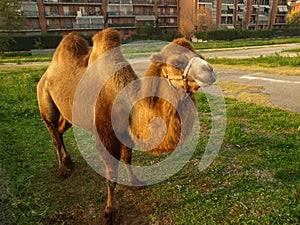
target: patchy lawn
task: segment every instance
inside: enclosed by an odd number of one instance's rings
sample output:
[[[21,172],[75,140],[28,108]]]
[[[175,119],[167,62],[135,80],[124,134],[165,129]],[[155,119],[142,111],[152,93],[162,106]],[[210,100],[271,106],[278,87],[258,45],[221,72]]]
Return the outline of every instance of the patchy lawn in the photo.
[[[259,224],[300,224],[300,115],[275,108],[240,102],[226,97],[227,113],[227,127],[225,139],[219,154],[211,166],[200,173],[198,166],[208,140],[209,129],[211,125],[210,110],[204,94],[198,93],[197,97],[200,112],[201,136],[195,154],[188,164],[178,173],[162,183],[150,186],[140,191],[133,191],[124,186],[117,186],[115,199],[120,224]],[[66,146],[73,158],[75,167],[71,177],[65,180],[57,179],[56,174],[57,168],[56,155],[49,135],[39,114],[36,98],[36,85],[46,67],[25,68],[0,70],[1,83],[0,104],[1,137],[0,142],[0,224],[98,224],[103,215],[106,197],[106,187],[105,180],[91,169],[80,154],[71,130],[66,133]],[[138,155],[134,160],[147,160],[147,156]]]

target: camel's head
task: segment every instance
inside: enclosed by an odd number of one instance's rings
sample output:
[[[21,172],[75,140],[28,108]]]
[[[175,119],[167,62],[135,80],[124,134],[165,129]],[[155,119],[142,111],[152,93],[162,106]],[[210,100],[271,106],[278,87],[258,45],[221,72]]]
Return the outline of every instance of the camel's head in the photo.
[[[164,47],[160,53],[156,53],[152,54],[151,58],[152,62],[156,62],[161,64],[163,76],[169,80],[174,85],[183,88],[188,92],[194,92],[198,90],[201,86],[205,86],[213,84],[217,80],[212,67],[204,60],[202,56],[196,53],[190,42],[183,38],[179,38],[174,40],[173,42]]]

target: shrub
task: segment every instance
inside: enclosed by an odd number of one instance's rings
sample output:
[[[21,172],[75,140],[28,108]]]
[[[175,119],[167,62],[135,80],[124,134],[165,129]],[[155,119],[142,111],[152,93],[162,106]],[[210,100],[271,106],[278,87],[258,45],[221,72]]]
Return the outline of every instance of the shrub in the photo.
[[[242,39],[253,38],[253,39],[264,38],[285,37],[283,36],[299,36],[300,34],[300,29],[290,28],[286,28],[284,29],[280,29],[258,30],[242,30],[238,29],[228,30],[215,30],[200,32],[196,33],[196,37],[199,39],[210,40],[226,40],[230,41],[238,39]]]
[[[40,48],[42,47],[46,49],[51,48],[56,48],[60,41],[61,41],[62,37],[61,35],[44,34],[42,35],[16,35],[10,36],[14,41],[9,43],[8,47],[7,47],[6,51],[30,51],[31,49]],[[37,46],[37,42],[38,40],[39,44]]]
[[[10,58],[15,57],[27,57],[32,56],[32,53],[27,51],[25,52],[8,52],[4,53],[4,57]]]
[[[29,50],[34,48],[34,38],[37,38],[34,36],[15,35],[13,37],[15,41],[9,48],[10,51],[29,51]]]
[[[44,34],[42,35],[41,36],[41,41],[44,46],[45,50],[46,49],[56,48],[60,42],[62,38],[62,35],[45,34]]]

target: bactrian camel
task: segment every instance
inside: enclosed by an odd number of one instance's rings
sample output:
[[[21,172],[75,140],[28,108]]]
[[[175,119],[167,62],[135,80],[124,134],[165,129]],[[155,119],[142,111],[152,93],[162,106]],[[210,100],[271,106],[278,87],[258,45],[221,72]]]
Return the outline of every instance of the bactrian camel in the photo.
[[[135,143],[152,154],[160,154],[172,152],[180,143],[180,137],[185,136],[188,131],[182,131],[181,123],[191,120],[185,108],[185,99],[189,98],[196,105],[194,94],[202,85],[209,85],[215,82],[216,78],[210,65],[195,51],[190,42],[183,38],[176,39],[171,43],[165,46],[160,53],[154,53],[151,57],[152,62],[145,74],[145,78],[157,77],[162,79],[153,79],[146,82],[140,80],[140,86],[136,93],[143,94],[150,90],[156,96],[145,96],[133,105],[129,117],[124,119],[129,121],[129,126],[122,126],[122,118],[119,122],[116,133],[112,124],[111,112],[114,102],[121,90],[131,83],[139,79],[132,68],[122,54],[120,49],[121,41],[120,35],[116,30],[106,29],[97,33],[93,37],[93,48],[89,50],[87,41],[75,33],[70,33],[63,38],[55,52],[51,63],[39,82],[37,88],[38,103],[41,115],[45,122],[55,147],[58,159],[58,176],[64,178],[69,176],[73,165],[71,158],[66,150],[63,139],[64,132],[73,125],[80,127],[80,123],[76,124],[73,113],[74,96],[79,94],[76,90],[84,75],[96,64],[98,59],[109,52],[105,65],[96,69],[97,76],[101,81],[102,73],[110,66],[123,65],[106,80],[104,85],[99,92],[93,110],[93,114],[89,115],[93,124],[81,127],[97,136],[97,146],[99,153],[106,167],[106,176],[108,192],[104,216],[104,224],[114,224],[113,195],[117,180],[118,160],[122,160],[128,167],[128,178],[132,184],[144,184],[136,179],[130,168],[132,153],[132,148]],[[149,147],[149,143],[143,143],[152,135],[148,126],[152,119],[159,116],[165,123],[165,134],[160,135],[159,126],[155,132],[161,140],[159,144]],[[176,95],[172,104],[159,96],[166,95]],[[116,159],[113,163],[102,152],[108,153]],[[120,106],[117,110],[120,115],[126,110]],[[119,140],[117,133],[122,134],[126,141]],[[182,113],[187,116],[180,118],[178,110]]]

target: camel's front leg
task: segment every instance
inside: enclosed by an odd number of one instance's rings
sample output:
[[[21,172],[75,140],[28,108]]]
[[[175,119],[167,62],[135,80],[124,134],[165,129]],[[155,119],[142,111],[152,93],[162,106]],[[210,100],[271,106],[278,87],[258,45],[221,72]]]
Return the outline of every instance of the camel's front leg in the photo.
[[[115,224],[115,211],[113,207],[113,204],[114,190],[116,186],[116,182],[111,181],[108,179],[106,180],[107,184],[108,192],[106,205],[104,213],[104,219],[103,224],[107,225],[111,225]]]
[[[106,180],[108,192],[107,193],[107,199],[104,213],[103,224],[107,225],[111,225],[116,224],[115,210],[113,206],[114,191],[116,186],[118,174],[118,170],[120,155],[120,145],[118,141],[114,140],[112,141],[108,144],[105,142],[103,142],[107,144],[106,148],[103,147],[102,142],[101,144],[98,138],[97,147],[99,154],[103,161],[106,167]],[[110,140],[112,139],[107,139]]]

